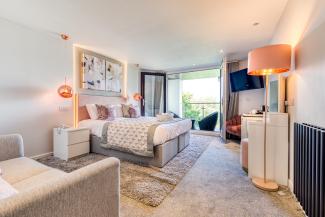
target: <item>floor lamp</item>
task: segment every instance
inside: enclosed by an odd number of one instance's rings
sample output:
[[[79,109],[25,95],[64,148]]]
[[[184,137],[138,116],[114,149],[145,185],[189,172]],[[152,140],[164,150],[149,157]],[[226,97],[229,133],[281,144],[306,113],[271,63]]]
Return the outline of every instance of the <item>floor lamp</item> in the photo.
[[[267,117],[268,109],[269,75],[283,73],[289,71],[291,66],[291,46],[284,44],[280,44],[278,45],[272,45],[255,49],[249,52],[248,59],[248,75],[257,76],[265,76],[266,89],[265,92],[265,102],[264,125],[264,178],[253,177],[252,181],[255,186],[263,190],[268,191],[278,191],[278,185],[276,182],[267,179],[267,168],[266,170],[267,158],[266,148],[267,146]]]

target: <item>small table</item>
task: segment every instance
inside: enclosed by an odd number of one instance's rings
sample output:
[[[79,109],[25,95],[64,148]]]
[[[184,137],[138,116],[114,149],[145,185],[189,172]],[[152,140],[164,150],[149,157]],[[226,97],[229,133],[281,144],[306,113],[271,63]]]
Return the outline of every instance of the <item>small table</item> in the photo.
[[[88,154],[90,150],[90,145],[89,141],[90,137],[90,130],[87,128],[55,128],[54,127],[53,132],[54,155],[54,156],[64,160],[67,160],[80,155]]]

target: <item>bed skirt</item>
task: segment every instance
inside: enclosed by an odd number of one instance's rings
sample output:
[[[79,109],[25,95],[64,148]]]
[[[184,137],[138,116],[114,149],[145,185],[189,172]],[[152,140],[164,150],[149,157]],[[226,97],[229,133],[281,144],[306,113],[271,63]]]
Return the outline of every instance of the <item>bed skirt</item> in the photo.
[[[158,167],[163,167],[167,163],[188,145],[190,141],[190,133],[189,131],[179,136],[160,145],[154,146],[154,157],[147,157],[135,155],[131,153],[110,149],[105,148],[100,145],[101,138],[100,138],[95,135],[91,135],[91,152],[104,155],[111,157],[116,157],[121,160],[125,160],[145,165],[150,165]]]

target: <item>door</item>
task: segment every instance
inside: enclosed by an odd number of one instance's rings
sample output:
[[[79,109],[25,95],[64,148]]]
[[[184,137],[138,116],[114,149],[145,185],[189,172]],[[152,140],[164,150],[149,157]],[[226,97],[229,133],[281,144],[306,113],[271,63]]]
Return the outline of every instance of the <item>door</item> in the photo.
[[[166,74],[164,73],[142,72],[141,73],[141,94],[143,97],[141,105],[141,115],[144,116],[151,116],[153,117],[160,113],[166,112]]]

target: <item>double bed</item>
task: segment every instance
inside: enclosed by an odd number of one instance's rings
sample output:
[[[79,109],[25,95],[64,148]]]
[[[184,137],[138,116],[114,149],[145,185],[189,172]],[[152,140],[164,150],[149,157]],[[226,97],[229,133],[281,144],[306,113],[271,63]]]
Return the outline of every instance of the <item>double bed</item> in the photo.
[[[158,121],[156,117],[149,117],[127,118],[119,117],[112,120],[93,120],[88,118],[87,114],[82,114],[88,111],[82,105],[79,109],[79,127],[85,127],[90,129],[91,133],[91,152],[101,154],[112,157],[116,157],[122,160],[126,160],[146,165],[150,165],[158,167],[162,167],[188,145],[190,141],[191,120],[185,119],[175,119],[163,122]]]

